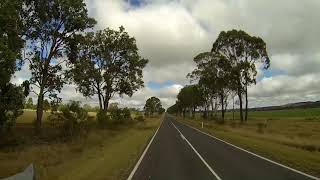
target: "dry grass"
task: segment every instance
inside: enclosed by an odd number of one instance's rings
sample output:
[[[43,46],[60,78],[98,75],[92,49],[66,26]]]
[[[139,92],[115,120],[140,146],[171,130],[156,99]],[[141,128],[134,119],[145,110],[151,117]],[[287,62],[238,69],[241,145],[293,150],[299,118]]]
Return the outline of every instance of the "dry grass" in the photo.
[[[17,118],[16,123],[32,123],[36,118],[36,112],[35,110],[31,110],[25,109],[23,114]],[[47,111],[43,113],[43,121],[45,122],[50,114],[51,112],[49,111]],[[96,116],[96,112],[88,112],[88,115],[92,117],[95,117]]]
[[[66,142],[58,141],[53,141],[49,143],[44,142],[40,143],[23,144],[19,146],[14,146],[14,148],[4,148],[0,149],[0,178],[9,176],[21,171],[30,163],[34,163],[36,170],[37,179],[45,180],[54,179],[124,179],[126,178],[131,168],[142,151],[149,138],[150,138],[159,124],[160,120],[158,119],[148,119],[144,122],[141,122],[106,130],[98,129],[91,130],[86,136],[79,137]],[[32,116],[28,112],[28,118]]]

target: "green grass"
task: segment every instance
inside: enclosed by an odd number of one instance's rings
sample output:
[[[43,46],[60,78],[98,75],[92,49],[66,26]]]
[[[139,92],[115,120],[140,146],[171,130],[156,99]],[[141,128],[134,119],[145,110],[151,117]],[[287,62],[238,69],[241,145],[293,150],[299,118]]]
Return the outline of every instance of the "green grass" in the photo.
[[[0,178],[9,176],[21,171],[30,163],[34,163],[36,170],[37,179],[46,180],[55,179],[63,179],[78,180],[92,179],[96,180],[103,179],[126,179],[131,169],[143,150],[147,142],[154,133],[160,122],[160,118],[148,119],[144,122],[140,122],[111,129],[94,129],[89,132],[87,136],[79,137],[66,142],[61,141],[46,143],[28,143],[12,148],[8,148],[0,149]],[[26,120],[33,116],[29,113],[22,115],[27,117],[24,122],[30,122]]]
[[[198,117],[194,120],[186,118],[187,119],[177,118],[180,120],[197,128],[201,128],[201,122],[204,122],[204,127],[202,130],[214,135],[227,141],[254,152],[303,171],[320,177],[320,125],[320,120],[319,108],[314,108],[310,109],[299,109],[276,111],[251,112],[247,123],[241,124],[238,120],[234,121],[230,120],[230,115],[229,111],[225,124],[218,124],[213,121],[204,120]]]
[[[318,117],[319,119],[320,115],[320,108],[307,108],[305,109],[292,109],[282,110],[262,111],[249,111],[249,118],[253,119],[266,118],[279,118],[277,119],[284,118],[289,118],[312,119]],[[226,117],[231,119],[232,117],[232,112],[227,112],[226,115]],[[235,117],[238,118],[239,116],[239,112],[235,112]]]

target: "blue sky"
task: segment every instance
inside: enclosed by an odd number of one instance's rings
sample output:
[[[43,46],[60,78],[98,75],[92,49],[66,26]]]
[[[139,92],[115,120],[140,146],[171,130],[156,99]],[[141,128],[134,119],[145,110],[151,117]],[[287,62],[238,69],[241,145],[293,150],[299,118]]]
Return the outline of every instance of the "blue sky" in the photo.
[[[154,81],[150,81],[147,83],[147,87],[152,88],[150,89],[158,90],[162,88],[169,87],[175,84],[173,81],[169,80],[166,81],[162,83],[159,83]]]
[[[141,5],[142,1],[143,0],[128,0],[132,6],[136,6],[137,7]]]

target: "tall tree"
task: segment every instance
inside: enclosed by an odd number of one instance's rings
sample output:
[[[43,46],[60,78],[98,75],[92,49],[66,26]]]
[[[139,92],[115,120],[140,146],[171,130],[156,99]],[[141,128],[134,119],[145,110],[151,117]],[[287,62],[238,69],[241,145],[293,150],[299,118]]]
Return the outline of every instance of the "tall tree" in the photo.
[[[108,110],[109,101],[115,94],[132,96],[134,92],[144,86],[144,83],[142,79],[142,71],[148,62],[148,60],[139,56],[135,38],[129,36],[129,35],[121,25],[118,31],[107,28],[107,29],[98,31],[95,33],[88,33],[83,40],[83,43],[77,45],[78,53],[74,61],[74,67],[72,70],[74,80],[78,87],[78,89],[84,96],[89,97],[97,94],[99,101],[100,109]]]
[[[195,111],[197,107],[203,104],[203,97],[198,85],[190,85],[183,87],[180,91],[177,96],[177,98],[180,103],[180,107],[182,108],[183,116],[185,116],[186,111],[188,111],[192,113],[192,117],[195,117]]]
[[[188,76],[195,79],[199,79],[199,84],[207,90],[207,94],[210,95],[207,99],[211,102],[212,109],[214,106],[212,102],[218,98],[220,99],[221,110],[222,120],[224,120],[224,116],[226,105],[227,94],[230,92],[229,87],[231,75],[231,65],[224,57],[217,53],[213,52],[204,52],[206,53],[201,53],[194,58],[194,60],[197,64],[197,68]]]
[[[256,70],[255,63],[260,62],[264,64],[265,69],[269,68],[270,64],[270,60],[267,53],[266,47],[266,43],[259,37],[251,36],[245,32],[241,30],[232,30],[227,32],[223,31],[219,34],[217,39],[214,43],[212,48],[212,52],[217,52],[224,56],[229,62],[230,60],[233,70],[231,71],[235,74],[234,77],[236,78],[237,90],[240,103],[240,116],[241,122],[243,122],[242,103],[242,96],[244,92],[245,96],[246,106],[245,120],[247,120],[248,114],[248,96],[247,89],[249,85],[255,83],[256,74]]]
[[[25,43],[22,38],[25,29],[24,18],[22,11],[22,1],[18,0],[1,0],[0,5],[0,70],[0,130],[2,131],[4,126],[8,123],[12,125],[12,124],[18,116],[22,114],[22,109],[24,105],[24,99],[28,92],[28,82],[24,82],[22,86],[16,86],[10,82],[12,76],[16,70],[19,70],[22,64],[21,57],[21,49]],[[25,90],[23,90],[23,86],[25,86]]]
[[[60,92],[63,86],[66,82],[62,67],[63,63],[67,63],[68,57],[71,52],[67,50],[72,46],[76,35],[84,31],[85,29],[93,27],[95,20],[88,17],[85,3],[81,0],[35,0],[31,1],[27,1],[25,8],[30,17],[28,23],[33,25],[28,30],[27,35],[28,45],[26,51],[32,76],[30,80],[31,84],[37,87],[38,91],[34,92],[38,95],[37,105],[36,132],[40,134],[42,121],[44,97],[47,95],[51,98],[57,98],[57,92]]]
[[[158,112],[162,109],[162,105],[160,99],[156,97],[149,97],[151,98],[147,99],[144,107],[144,110],[147,115],[149,115],[154,116],[152,115],[156,112]]]

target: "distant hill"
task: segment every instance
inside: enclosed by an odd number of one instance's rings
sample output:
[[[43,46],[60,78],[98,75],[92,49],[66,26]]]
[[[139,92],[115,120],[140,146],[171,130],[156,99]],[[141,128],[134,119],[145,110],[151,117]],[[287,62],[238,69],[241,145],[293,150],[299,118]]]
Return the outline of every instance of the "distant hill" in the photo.
[[[250,111],[260,111],[277,110],[291,109],[298,108],[311,108],[320,107],[320,101],[307,101],[305,102],[290,103],[288,104],[277,106],[260,107],[254,108],[250,108]]]

